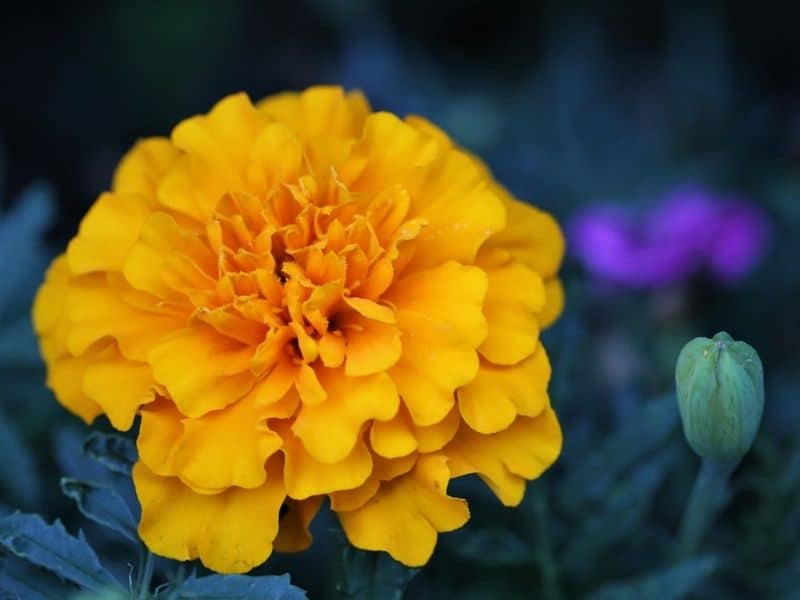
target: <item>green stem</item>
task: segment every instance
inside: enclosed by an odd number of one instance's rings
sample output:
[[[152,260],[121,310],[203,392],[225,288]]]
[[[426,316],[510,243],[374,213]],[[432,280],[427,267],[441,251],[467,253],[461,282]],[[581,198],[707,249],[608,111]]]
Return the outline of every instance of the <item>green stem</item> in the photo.
[[[561,600],[561,594],[558,581],[558,568],[553,553],[550,525],[550,517],[547,499],[543,489],[535,492],[532,497],[537,541],[536,555],[540,570],[543,584],[543,596],[545,600]]]
[[[154,562],[152,553],[147,550],[140,567],[140,571],[137,583],[138,593],[138,600],[147,600],[150,596],[149,590],[153,573]]]
[[[695,553],[703,539],[729,498],[728,485],[729,478],[738,463],[721,463],[707,459],[703,459],[690,496],[684,512],[674,552],[674,560],[679,561],[684,560]]]

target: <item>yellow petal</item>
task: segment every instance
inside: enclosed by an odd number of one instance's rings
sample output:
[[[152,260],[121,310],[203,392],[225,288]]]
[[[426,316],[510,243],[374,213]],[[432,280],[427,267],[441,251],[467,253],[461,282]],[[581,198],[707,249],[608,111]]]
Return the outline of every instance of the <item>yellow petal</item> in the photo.
[[[257,379],[248,369],[253,353],[252,349],[219,334],[207,326],[198,324],[176,332],[156,345],[149,353],[149,359],[156,381],[165,386],[179,410],[187,416],[198,417],[213,410],[223,409],[248,393]]]
[[[407,455],[417,449],[417,443],[412,423],[407,415],[402,412],[389,421],[375,421],[370,428],[370,443],[373,450],[382,456],[389,458],[394,458]]]
[[[480,370],[474,380],[458,390],[458,403],[461,414],[467,424],[477,432],[488,434],[497,432],[507,428],[519,414],[530,417],[536,417],[546,407],[549,401],[547,390],[551,372],[550,365],[544,348],[540,343],[538,348],[532,355],[515,365],[506,367],[494,365],[486,361],[482,362]]]
[[[300,397],[305,405],[312,406],[320,404],[326,400],[328,394],[326,390],[320,382],[314,369],[304,362],[298,368],[295,380],[295,385]]]
[[[177,446],[176,442],[182,436],[184,427],[182,422],[184,418],[171,401],[165,398],[159,398],[144,407],[141,412],[141,418],[137,442],[139,458],[153,473],[164,476],[177,475],[177,470],[173,463],[173,456]]]
[[[396,560],[410,567],[421,566],[428,561],[433,552],[439,532],[451,531],[460,527],[469,519],[469,512],[466,501],[446,496],[446,490],[450,475],[445,458],[440,456],[427,456],[420,459],[412,473],[383,484],[377,494],[363,506],[353,511],[337,513],[349,541],[356,547],[369,550],[382,550],[387,552]]]
[[[564,256],[565,242],[560,227],[551,215],[532,206],[514,199],[502,186],[496,186],[495,192],[503,199],[507,216],[506,227],[488,240],[485,247],[489,249],[497,248],[509,253],[513,258],[531,268],[546,279],[556,274]]]
[[[372,458],[366,445],[362,440],[358,440],[350,453],[337,463],[322,463],[315,459],[305,448],[300,440],[287,430],[282,432],[284,443],[283,452],[286,458],[285,477],[287,493],[291,498],[304,499],[314,496],[359,487],[366,481],[372,471]]]
[[[370,111],[369,105],[365,97],[359,92],[344,93],[341,88],[332,86],[314,86],[300,93],[284,93],[268,97],[258,103],[259,110],[286,124],[299,135],[305,138],[324,136],[347,138],[356,136],[360,133],[363,123]]]
[[[67,292],[70,274],[66,255],[62,254],[53,260],[46,273],[45,281],[37,292],[32,311],[34,327],[37,334],[42,335],[51,331],[56,327],[64,312],[65,306],[65,296]]]
[[[316,460],[326,463],[338,463],[351,453],[359,437],[363,426],[372,419],[381,420],[391,419],[398,411],[399,401],[396,388],[387,374],[383,373],[361,377],[347,377],[341,369],[317,368],[321,384],[328,394],[325,402],[315,406],[303,405],[291,429],[303,442],[304,447]]]
[[[73,357],[68,355],[48,361],[47,382],[48,387],[53,391],[59,403],[89,424],[104,411],[97,403],[87,396],[83,390],[83,377],[88,367],[101,357],[108,356],[109,350],[95,347],[78,357]]]
[[[312,539],[309,529],[309,525],[318,512],[323,500],[324,496],[316,496],[303,501],[287,500],[282,508],[283,515],[280,520],[279,531],[274,541],[274,549],[279,552],[298,552],[306,549],[310,546]]]
[[[255,109],[246,94],[241,93],[229,96],[218,102],[207,114],[186,119],[174,128],[171,138],[174,145],[178,148],[201,160],[215,171],[219,173],[229,185],[241,184],[254,142],[266,123],[265,116]]]
[[[146,363],[133,362],[118,356],[104,360],[98,360],[87,365],[83,380],[83,390],[86,395],[100,406],[116,429],[126,431],[131,427],[136,414],[140,406],[153,401],[155,397],[154,388],[155,384],[150,367]]]
[[[380,480],[374,477],[372,477],[358,487],[348,490],[333,492],[329,495],[331,508],[334,512],[351,511],[361,507],[376,494],[380,486]]]
[[[461,417],[458,409],[455,405],[448,414],[439,422],[429,426],[419,426],[414,423],[414,435],[417,441],[417,448],[420,453],[428,453],[437,451],[447,444],[456,435],[461,421]]]
[[[184,482],[198,489],[220,490],[233,486],[245,488],[254,488],[263,484],[266,478],[265,463],[282,445],[281,437],[267,426],[266,419],[271,416],[269,409],[274,405],[258,406],[251,394],[224,409],[211,412],[197,419],[183,418],[183,432],[176,441],[172,461],[175,472]]]
[[[139,361],[146,361],[149,352],[155,344],[168,334],[176,329],[183,327],[183,321],[180,317],[143,310],[127,301],[122,291],[111,284],[108,278],[99,274],[72,279],[65,300],[67,314],[72,325],[67,342],[70,352],[75,355],[80,354],[97,341],[110,336],[117,340],[122,354],[127,358]]]
[[[526,481],[536,478],[554,462],[560,453],[562,442],[562,433],[554,412],[549,406],[536,418],[518,417],[512,425],[503,431],[489,435],[484,435],[473,431],[464,425],[453,440],[442,452],[448,456],[454,477],[476,472],[505,506],[517,506],[521,501],[524,494]]]
[[[112,188],[113,192],[122,192],[140,194],[154,200],[158,183],[166,172],[178,153],[168,138],[153,137],[139,140],[133,147],[121,160],[114,174]]]
[[[270,461],[266,484],[254,489],[231,488],[218,494],[197,494],[176,478],[157,476],[140,461],[133,469],[133,480],[142,510],[139,533],[149,550],[158,555],[182,561],[199,558],[207,568],[222,573],[243,573],[264,562],[271,555],[273,542],[278,532],[280,508],[285,498],[280,461]]]
[[[544,330],[549,327],[556,321],[563,311],[565,303],[565,293],[561,282],[558,278],[553,278],[545,281],[545,303],[544,307],[538,316],[540,328]]]
[[[398,325],[402,333],[403,356],[390,372],[415,423],[421,426],[429,426],[442,420],[454,405],[454,390],[471,380],[477,372],[479,363],[475,349],[485,338],[487,331],[486,321],[481,309],[487,285],[486,275],[481,269],[450,262],[439,267],[415,273],[400,280],[389,291],[387,298],[397,307]]]
[[[402,351],[400,332],[396,326],[377,321],[371,320],[360,315],[355,315],[342,318],[341,326],[346,340],[346,350],[345,374],[349,376],[359,376],[382,372],[394,365],[400,358]]]
[[[254,192],[266,193],[275,188],[285,183],[294,183],[301,174],[303,167],[303,147],[296,134],[283,123],[273,123],[266,126],[254,141],[247,169],[248,180],[253,187]]]
[[[97,200],[81,222],[78,234],[69,244],[67,252],[70,269],[73,274],[79,274],[97,271],[117,271],[121,269],[139,234],[142,224],[152,210],[152,205],[146,198],[138,194],[122,193],[104,193]]]
[[[488,335],[479,348],[479,352],[490,361],[496,364],[510,365],[518,362],[534,352],[538,344],[539,328],[538,314],[544,306],[545,294],[541,278],[536,272],[516,261],[511,261],[501,266],[489,266],[485,267],[489,282],[484,309],[488,325]]]

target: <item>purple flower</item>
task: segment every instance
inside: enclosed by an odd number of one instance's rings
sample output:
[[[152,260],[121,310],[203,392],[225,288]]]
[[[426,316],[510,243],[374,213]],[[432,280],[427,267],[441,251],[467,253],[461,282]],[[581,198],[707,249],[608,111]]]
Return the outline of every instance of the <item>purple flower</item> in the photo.
[[[701,269],[708,268],[715,279],[723,284],[732,284],[742,279],[759,263],[769,242],[770,225],[763,211],[751,203],[740,200],[719,199],[698,188],[679,188],[655,205],[644,210],[636,210],[620,205],[596,205],[581,212],[573,218],[568,228],[571,250],[581,263],[600,280],[636,288],[654,287],[684,281]]]

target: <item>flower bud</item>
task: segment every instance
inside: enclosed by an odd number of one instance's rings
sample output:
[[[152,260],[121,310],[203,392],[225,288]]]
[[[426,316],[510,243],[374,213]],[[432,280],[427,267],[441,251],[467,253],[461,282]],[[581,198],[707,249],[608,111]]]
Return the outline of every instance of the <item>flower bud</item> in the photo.
[[[750,448],[758,431],[763,411],[764,397],[763,369],[759,356],[753,348],[744,342],[733,340],[729,334],[722,332],[712,338],[695,338],[685,345],[678,357],[676,367],[676,383],[678,404],[686,439],[695,452],[703,458],[730,463],[738,462]]]

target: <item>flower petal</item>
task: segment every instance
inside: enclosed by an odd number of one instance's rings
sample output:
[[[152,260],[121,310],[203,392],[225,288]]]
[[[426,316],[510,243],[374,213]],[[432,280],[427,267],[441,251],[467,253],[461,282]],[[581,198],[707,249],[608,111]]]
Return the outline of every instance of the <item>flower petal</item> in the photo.
[[[394,325],[369,319],[357,314],[342,318],[341,326],[346,342],[345,354],[346,358],[345,367],[345,375],[350,376],[357,376],[368,375],[384,371],[394,365],[400,359],[402,348],[399,329]]]
[[[565,294],[562,282],[556,278],[552,278],[545,281],[545,304],[542,310],[538,316],[540,328],[543,330],[551,326],[557,319],[563,311],[565,303]]]
[[[324,496],[316,496],[303,501],[293,500],[287,500],[281,509],[286,513],[280,518],[279,532],[274,541],[274,549],[279,552],[299,552],[306,549],[310,546],[312,539],[309,529],[309,525],[320,509]]]
[[[112,188],[113,192],[121,192],[139,194],[155,201],[157,185],[166,172],[178,153],[168,138],[158,137],[152,137],[139,140],[133,147],[121,160],[114,174]]]
[[[140,406],[153,401],[155,397],[155,383],[150,367],[146,363],[134,362],[118,356],[104,360],[96,360],[87,366],[83,379],[83,390],[86,395],[100,406],[116,429],[126,431],[131,427],[136,414]]]
[[[280,508],[285,498],[280,460],[270,461],[266,484],[254,489],[231,488],[218,494],[198,494],[173,477],[161,477],[152,472],[140,461],[133,468],[133,480],[142,510],[139,533],[148,548],[156,554],[181,561],[199,558],[208,569],[223,573],[244,573],[265,561],[271,555],[273,542],[278,532]]]
[[[248,369],[254,350],[219,334],[207,326],[198,324],[176,332],[156,345],[149,353],[149,359],[156,381],[165,386],[176,405],[183,414],[195,418],[211,411],[220,409],[233,403],[251,390],[257,378]]]
[[[540,344],[533,354],[516,365],[504,367],[483,361],[475,379],[457,391],[459,409],[464,420],[471,428],[480,433],[488,434],[497,432],[507,428],[514,421],[518,414],[535,418],[549,403],[547,388],[551,373],[550,365],[544,347]]]
[[[488,324],[488,335],[479,348],[479,352],[490,361],[496,364],[510,365],[518,362],[534,352],[538,344],[539,328],[538,315],[545,303],[545,293],[541,278],[535,271],[516,261],[509,261],[502,265],[488,265],[484,267],[489,281],[484,310]]]
[[[417,449],[417,442],[414,432],[413,425],[405,412],[401,411],[392,419],[388,421],[377,421],[372,423],[370,430],[370,443],[373,450],[378,454],[387,458],[395,458],[407,455]]]
[[[484,246],[488,250],[498,248],[508,253],[511,257],[534,270],[546,279],[555,275],[562,261],[565,250],[564,236],[558,224],[551,215],[532,206],[514,199],[505,189],[498,185],[495,190],[502,199],[506,209],[507,223],[505,228],[491,237]]]
[[[317,372],[322,386],[327,392],[327,399],[319,405],[304,405],[299,412],[291,429],[303,442],[304,447],[316,460],[326,463],[339,463],[352,452],[364,424],[373,419],[390,420],[398,411],[399,401],[396,388],[387,374],[383,373],[361,377],[347,377],[341,369],[318,368]]]
[[[439,267],[410,275],[396,283],[386,297],[397,306],[398,326],[402,332],[403,356],[390,372],[415,423],[421,426],[429,426],[443,419],[453,406],[455,389],[471,380],[478,370],[479,362],[475,349],[485,338],[487,331],[486,320],[481,309],[487,285],[485,272],[476,267],[467,267],[451,262]]]
[[[427,456],[420,459],[412,473],[383,484],[377,494],[364,505],[356,510],[337,513],[349,541],[356,547],[369,550],[385,550],[396,560],[410,567],[426,564],[433,552],[439,532],[450,531],[462,526],[470,517],[466,501],[446,496],[446,490],[450,475],[445,456]]]
[[[524,494],[526,481],[536,478],[553,463],[560,453],[562,442],[562,433],[554,412],[549,406],[536,418],[518,417],[512,425],[503,431],[489,435],[476,433],[464,425],[451,443],[446,446],[442,452],[447,455],[454,477],[476,472],[505,506],[517,506],[521,501]]]
[[[357,488],[365,482],[371,473],[373,461],[366,445],[362,440],[358,440],[349,455],[337,463],[322,463],[315,459],[305,448],[301,440],[292,434],[288,429],[282,432],[284,443],[283,452],[286,458],[285,477],[288,496],[297,499],[305,499],[313,496]]]
[[[70,269],[73,274],[80,274],[98,271],[120,271],[139,234],[143,222],[152,211],[151,202],[141,195],[126,193],[104,193],[96,201],[81,222],[78,235],[70,242],[67,252]]]

